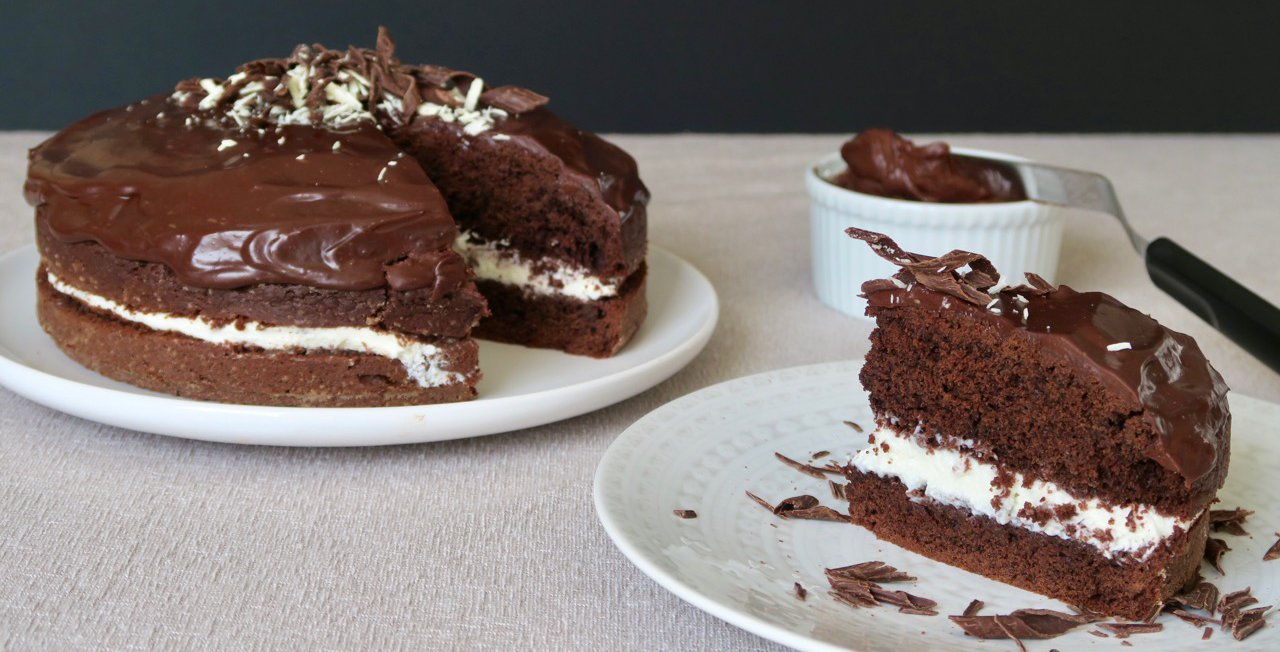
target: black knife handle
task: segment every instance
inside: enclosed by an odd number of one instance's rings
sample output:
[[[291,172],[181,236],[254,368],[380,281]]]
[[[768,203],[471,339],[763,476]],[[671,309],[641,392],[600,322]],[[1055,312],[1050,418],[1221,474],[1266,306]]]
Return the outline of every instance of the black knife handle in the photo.
[[[1145,257],[1148,273],[1156,285],[1275,371],[1280,372],[1280,309],[1167,238],[1160,237],[1149,244]]]

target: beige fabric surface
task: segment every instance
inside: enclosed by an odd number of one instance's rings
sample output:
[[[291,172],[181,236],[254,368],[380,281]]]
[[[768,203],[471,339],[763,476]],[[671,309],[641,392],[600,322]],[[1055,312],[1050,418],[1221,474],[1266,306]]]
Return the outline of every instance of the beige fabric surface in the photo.
[[[838,147],[839,136],[617,136],[636,157],[653,195],[649,239],[700,267],[716,287],[722,304],[720,323],[707,348],[686,369],[648,392],[592,414],[521,432],[443,443],[367,449],[286,449],[210,444],[125,431],[66,416],[0,390],[0,650],[155,649],[230,650],[303,649],[778,650],[778,646],[717,620],[674,597],[634,568],[604,535],[591,504],[591,480],[597,462],[612,439],[640,416],[686,393],[745,374],[863,355],[870,326],[824,308],[809,288],[806,199],[800,171],[813,159]],[[1168,235],[1275,302],[1280,302],[1280,268],[1274,260],[1280,224],[1280,136],[965,136],[950,138],[954,144],[998,150],[1110,175],[1136,228],[1146,236]],[[1081,214],[1068,224],[1059,280],[1075,287],[1106,290],[1196,338],[1236,392],[1280,402],[1280,378],[1152,286],[1118,225],[1106,217]],[[0,134],[0,253],[32,241],[31,212],[20,197],[27,150],[40,134]],[[32,307],[3,304],[4,314]]]

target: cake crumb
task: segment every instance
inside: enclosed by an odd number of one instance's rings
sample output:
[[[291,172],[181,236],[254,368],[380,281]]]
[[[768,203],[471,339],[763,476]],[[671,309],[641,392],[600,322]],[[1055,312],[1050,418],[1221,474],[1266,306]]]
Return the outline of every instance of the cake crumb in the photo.
[[[796,598],[802,601],[806,601],[808,592],[799,582],[794,582],[794,590]]]

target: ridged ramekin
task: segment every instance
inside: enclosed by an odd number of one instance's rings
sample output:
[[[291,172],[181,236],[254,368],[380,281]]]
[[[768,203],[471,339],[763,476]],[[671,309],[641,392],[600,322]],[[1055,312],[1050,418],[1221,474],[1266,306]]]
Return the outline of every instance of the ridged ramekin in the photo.
[[[886,234],[908,251],[937,256],[958,248],[987,256],[1010,284],[1021,283],[1024,271],[1031,271],[1054,283],[1061,245],[1065,209],[1030,201],[962,204],[925,202],[886,198],[849,190],[830,182],[847,168],[839,153],[824,156],[806,170],[805,180],[810,199],[811,252],[814,285],[817,296],[825,303],[846,314],[864,318],[865,301],[858,296],[863,281],[889,277],[897,268],[873,253],[866,244],[848,237],[844,232],[848,226]],[[955,153],[1014,160],[1018,157],[980,150],[953,147]]]

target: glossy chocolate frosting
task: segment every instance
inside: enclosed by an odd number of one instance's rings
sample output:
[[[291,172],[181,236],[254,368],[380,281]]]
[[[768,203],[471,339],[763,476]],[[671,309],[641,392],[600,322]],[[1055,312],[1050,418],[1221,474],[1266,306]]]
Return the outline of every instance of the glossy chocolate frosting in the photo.
[[[1142,415],[1159,436],[1145,455],[1182,477],[1189,485],[1216,468],[1229,435],[1230,414],[1226,398],[1227,386],[1191,337],[1165,328],[1149,316],[1128,307],[1115,298],[1100,292],[1078,292],[1066,286],[1053,287],[1034,274],[1027,274],[1029,284],[989,293],[999,278],[994,267],[981,255],[957,251],[936,258],[905,252],[885,235],[849,228],[850,236],[866,241],[881,256],[902,268],[892,279],[870,280],[861,287],[870,307],[924,306],[932,310],[962,311],[977,316],[1005,333],[1023,333],[1046,351],[1097,377],[1111,391],[1130,398],[1142,407]]]
[[[227,80],[187,80],[174,93],[99,113],[63,130],[30,152],[26,197],[55,236],[69,242],[93,240],[122,257],[164,263],[190,286],[227,289],[262,283],[292,283],[332,289],[360,290],[386,286],[399,291],[429,287],[439,296],[458,288],[469,275],[461,258],[450,250],[457,231],[440,194],[416,162],[382,131],[415,120],[447,118],[418,112],[421,106],[443,107],[448,120],[485,117],[488,127],[466,136],[505,140],[546,152],[564,162],[565,172],[625,219],[644,208],[649,196],[629,155],[592,134],[572,127],[544,108],[546,98],[518,87],[498,87],[467,97],[478,77],[436,66],[405,66],[392,56],[394,45],[381,29],[376,50],[330,50],[320,46],[299,46],[289,59],[262,59],[244,64]],[[299,69],[309,76],[297,85]]]
[[[1019,179],[1002,168],[971,159],[952,156],[948,144],[940,142],[919,146],[887,129],[868,129],[846,142],[841,149],[841,154],[848,167],[836,180],[837,184],[854,191],[891,198],[944,203],[972,203],[1018,201],[1028,199]]]
[[[254,130],[230,130],[211,121],[189,121],[164,95],[98,114],[66,128],[31,152],[26,197],[55,236],[67,242],[93,240],[122,257],[167,264],[183,282],[199,287],[227,289],[262,283],[287,283],[357,291],[384,286],[399,290],[433,287],[437,295],[454,290],[468,277],[464,262],[449,248],[457,232],[441,196],[414,160],[406,156],[373,124],[361,121],[338,129],[311,125],[293,125]]]

